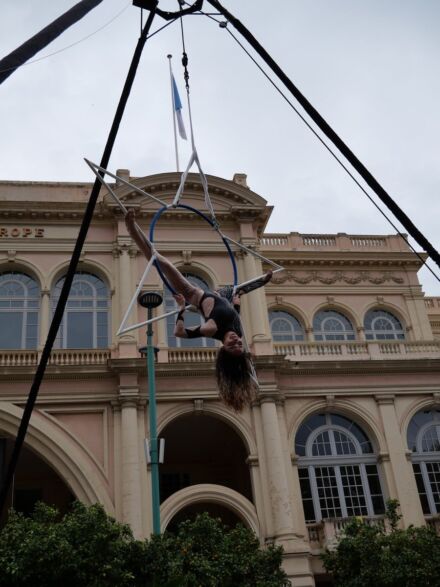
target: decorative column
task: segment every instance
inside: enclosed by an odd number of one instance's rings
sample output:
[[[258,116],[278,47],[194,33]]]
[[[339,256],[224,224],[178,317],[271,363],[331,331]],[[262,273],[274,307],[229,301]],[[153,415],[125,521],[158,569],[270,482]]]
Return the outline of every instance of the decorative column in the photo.
[[[39,327],[39,350],[42,350],[46,342],[47,337],[49,328],[50,310],[50,291],[46,289],[42,289],[41,292],[40,320]]]
[[[135,291],[135,279],[132,278],[131,259],[136,257],[137,251],[131,247],[127,237],[118,237],[118,243],[114,250],[118,253],[119,269],[118,274],[119,314],[118,327],[121,322],[129,306],[132,297]],[[119,357],[122,358],[134,357],[138,355],[137,350],[137,341],[136,336],[132,331],[119,337]],[[132,324],[137,311],[137,305],[136,303],[127,321],[127,325]]]
[[[136,374],[120,374],[119,398],[121,406],[121,484],[122,514],[123,522],[129,524],[136,538],[142,538],[142,517],[141,464],[141,453],[139,445],[138,414],[139,391]]]
[[[263,385],[259,396],[266,462],[268,477],[267,481],[271,504],[274,534],[273,538],[276,543],[283,546],[284,552],[283,566],[293,587],[306,587],[315,585],[309,561],[310,550],[309,545],[305,543],[301,536],[295,533],[295,525],[294,514],[286,467],[286,456],[284,451],[277,409],[277,405],[282,399],[275,385]]]
[[[381,395],[376,398],[388,449],[389,463],[385,470],[393,476],[389,484],[390,494],[393,487],[396,493],[390,497],[398,499],[405,527],[412,525],[419,526],[424,524],[424,518],[418,494],[415,478],[411,464],[408,459],[408,453],[407,448],[399,427],[395,406],[395,400],[394,395]]]
[[[293,539],[293,514],[286,472],[277,412],[276,401],[280,401],[279,395],[275,389],[271,390],[267,388],[259,395],[263,434],[265,445],[265,452],[268,475],[269,492],[271,497],[272,514],[275,538],[281,541]]]
[[[273,350],[268,317],[266,298],[264,288],[260,288],[246,295],[245,298],[250,310],[250,318],[249,329],[250,333],[249,342],[253,344],[253,350],[256,355],[272,354]],[[263,274],[262,262],[249,253],[244,253],[244,260],[245,280],[251,280]],[[250,248],[250,243],[246,242],[242,240],[244,245]]]

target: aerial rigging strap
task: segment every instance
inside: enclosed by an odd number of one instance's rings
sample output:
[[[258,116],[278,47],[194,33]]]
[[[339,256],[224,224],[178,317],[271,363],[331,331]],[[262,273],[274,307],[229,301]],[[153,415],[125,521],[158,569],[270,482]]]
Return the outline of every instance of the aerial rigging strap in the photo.
[[[422,233],[418,229],[411,220],[362,163],[332,128],[293,83],[280,67],[245,26],[217,0],[206,0],[228,20],[243,36],[289,90],[320,129],[327,136],[381,200],[390,210],[414,239],[428,254],[440,268],[440,254]]]
[[[97,176],[92,189],[62,289],[54,313],[47,337],[28,397],[3,483],[0,493],[0,515],[4,508],[15,470],[39,390],[63,315],[81,253],[93,215],[102,184]],[[130,93],[145,43],[155,15],[154,8],[150,13],[137,43],[126,79],[102,156],[101,164],[103,168],[108,165],[119,127]]]
[[[12,74],[16,70],[49,44],[71,26],[80,20],[89,12],[101,3],[104,0],[82,0],[59,17],[5,57],[0,62],[0,84]]]

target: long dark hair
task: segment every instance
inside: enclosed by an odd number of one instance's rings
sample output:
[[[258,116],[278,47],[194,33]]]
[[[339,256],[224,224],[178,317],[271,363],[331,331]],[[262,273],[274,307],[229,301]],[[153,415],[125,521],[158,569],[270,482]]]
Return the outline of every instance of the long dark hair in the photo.
[[[250,354],[245,352],[238,356],[233,355],[221,347],[218,352],[216,362],[216,377],[221,400],[227,405],[236,411],[241,411],[245,405],[249,405],[255,397],[257,387],[251,376],[250,365]]]

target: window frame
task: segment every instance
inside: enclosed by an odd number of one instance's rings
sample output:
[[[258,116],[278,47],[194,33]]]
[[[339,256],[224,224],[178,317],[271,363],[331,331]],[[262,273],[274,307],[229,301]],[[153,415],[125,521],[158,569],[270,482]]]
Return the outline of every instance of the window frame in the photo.
[[[95,283],[84,280],[87,285],[93,289],[93,296],[78,297],[70,293],[67,301],[65,310],[55,342],[56,348],[63,349],[104,349],[109,348],[111,332],[110,328],[111,308],[111,300],[110,289],[106,280],[97,274],[90,271],[75,272],[72,284],[73,289],[75,282],[86,276],[95,280]],[[71,317],[79,313],[92,313],[92,346],[69,346],[69,321]],[[66,276],[64,275],[55,282],[52,291],[52,313],[54,312],[59,299],[59,296]],[[99,344],[99,339],[105,337],[99,334],[99,315],[106,314],[105,340],[106,344]],[[105,289],[106,296],[100,295],[96,286],[96,280],[102,284]],[[92,303],[83,307],[81,304],[69,306],[69,303],[78,302],[87,301]],[[98,305],[106,301],[106,306]]]
[[[366,312],[363,323],[366,340],[376,341],[391,340],[405,340],[405,331],[401,320],[390,311],[379,308],[372,308]],[[374,321],[379,319],[388,320],[392,327],[390,330],[375,330],[373,327]],[[372,313],[383,313],[385,316],[378,316],[371,318],[371,328],[367,328],[366,323],[367,320]],[[393,319],[400,327],[400,329],[394,324]],[[378,337],[382,334],[382,338]]]
[[[437,465],[440,473],[440,451],[423,451],[423,439],[427,431],[431,428],[435,428],[437,433],[437,437],[440,444],[440,413],[436,410],[430,410],[431,420],[421,425],[415,435],[415,451],[412,450],[408,443],[408,447],[411,452],[411,461],[413,465],[413,471],[422,508],[424,511],[422,495],[426,497],[429,512],[423,511],[425,515],[436,515],[440,514],[440,496],[438,501],[438,508],[436,505],[433,488],[430,478],[430,474],[428,470],[428,465]],[[421,493],[419,485],[417,481],[418,474],[414,466],[415,465],[419,466],[420,475],[423,485],[424,492]],[[408,425],[407,441],[409,434],[409,427]],[[440,486],[437,492],[440,495]],[[409,422],[417,415],[418,411]],[[422,412],[427,410],[418,410]]]
[[[326,308],[328,309],[321,309],[316,312],[313,318],[313,337],[316,342],[333,342],[338,343],[356,340],[356,331],[350,318],[338,310]],[[326,330],[322,328],[325,321],[330,319],[339,320],[344,327],[343,329],[334,331]],[[324,316],[321,320],[319,329],[317,329],[315,325],[317,320],[321,314],[325,314],[328,313],[333,313],[337,316]],[[350,331],[344,324],[344,318],[352,329]],[[336,338],[328,338],[331,336]]]
[[[305,338],[305,330],[300,320],[295,316],[289,312],[285,310],[281,309],[269,309],[268,314],[270,330],[271,335],[272,339],[275,344],[279,344],[297,342],[304,342]],[[290,327],[292,338],[285,340],[276,340],[276,333],[273,332],[273,323],[279,320],[283,320],[287,322]],[[272,316],[277,313],[286,315],[286,317],[282,316]],[[297,325],[299,329],[294,327]]]
[[[367,471],[367,467],[373,465],[378,479],[383,505],[385,501],[384,485],[380,468],[371,442],[363,430],[359,427],[370,445],[373,452],[363,453],[362,444],[351,430],[341,425],[335,424],[331,421],[331,416],[340,414],[325,413],[325,424],[321,425],[310,431],[305,444],[305,456],[298,456],[298,471],[307,469],[307,477],[302,477],[299,472],[300,479],[308,479],[315,521],[306,520],[306,523],[316,523],[329,518],[324,518],[321,505],[321,499],[329,499],[324,490],[335,486],[329,484],[325,487],[321,487],[321,496],[317,476],[317,469],[332,468],[334,481],[337,489],[337,499],[340,507],[333,506],[333,509],[340,509],[342,518],[347,518],[356,515],[365,515],[369,517],[374,517],[382,515],[375,513],[372,497],[371,489]],[[355,467],[361,480],[362,496],[365,501],[366,513],[358,514],[349,514],[348,510],[355,507],[346,505],[350,495],[346,495],[346,490],[350,491],[358,485],[348,484],[344,485],[343,472],[343,467],[354,467],[352,475],[356,475]],[[325,432],[329,432],[330,455],[321,455],[313,456],[313,446],[317,438]],[[338,454],[334,432],[339,432],[349,439],[355,449],[355,453],[345,454]],[[303,493],[301,489],[301,497],[303,502]],[[350,476],[346,472],[345,477]],[[331,476],[327,477],[331,482]],[[305,420],[302,425],[307,424]]]
[[[9,300],[10,306],[0,307],[0,313],[5,314],[21,314],[21,332],[19,333],[20,343],[18,347],[5,347],[0,350],[33,350],[38,349],[40,329],[40,321],[39,317],[41,310],[41,288],[37,279],[27,273],[20,271],[5,271],[0,274],[0,280],[4,277],[10,277],[4,284],[0,282],[0,288],[7,283],[16,281],[23,289],[25,295],[7,298],[0,295],[0,300],[5,301]],[[36,293],[34,297],[29,294],[29,283],[33,284]],[[35,336],[31,336],[29,331],[32,326],[35,326]],[[31,314],[35,316],[35,324],[30,323]],[[21,301],[21,305],[16,305],[14,308],[13,300]],[[34,306],[30,305],[34,301]],[[30,342],[34,340],[34,345]]]

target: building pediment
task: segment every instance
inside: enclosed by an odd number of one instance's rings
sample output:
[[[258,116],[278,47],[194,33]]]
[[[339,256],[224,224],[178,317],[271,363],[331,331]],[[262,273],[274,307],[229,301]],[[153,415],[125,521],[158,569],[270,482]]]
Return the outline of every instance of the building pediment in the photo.
[[[265,226],[273,208],[268,206],[266,200],[248,188],[242,180],[243,176],[237,176],[240,182],[228,180],[207,174],[210,198],[215,212],[219,220],[230,216],[235,219],[247,217],[252,220],[258,219]],[[114,190],[119,199],[125,204],[137,209],[141,216],[150,216],[161,206],[153,197],[169,205],[174,199],[180,183],[181,173],[171,172],[144,177],[134,178],[122,177],[137,188],[144,191],[154,197],[147,196],[124,184],[118,185]],[[203,212],[207,212],[203,187],[198,173],[189,173],[180,202],[194,207]],[[106,194],[103,201],[104,206],[117,212],[118,206],[110,195]],[[182,211],[183,216],[186,211]]]

